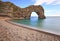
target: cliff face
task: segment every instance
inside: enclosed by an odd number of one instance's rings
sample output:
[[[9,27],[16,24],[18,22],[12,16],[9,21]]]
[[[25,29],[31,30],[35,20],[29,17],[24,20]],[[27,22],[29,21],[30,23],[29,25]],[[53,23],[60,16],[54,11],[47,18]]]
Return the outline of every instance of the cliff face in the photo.
[[[32,5],[28,7],[24,8],[21,8],[17,6],[10,2],[0,2],[0,15],[3,14],[1,15],[6,15],[12,18],[16,18],[25,19],[29,19],[31,15],[32,12],[36,12],[37,13],[39,18],[45,18],[44,14],[44,10],[42,6],[38,5],[40,6],[36,6]]]
[[[11,17],[11,16],[13,12],[13,4],[9,2],[0,2],[0,14],[2,15],[6,15]]]

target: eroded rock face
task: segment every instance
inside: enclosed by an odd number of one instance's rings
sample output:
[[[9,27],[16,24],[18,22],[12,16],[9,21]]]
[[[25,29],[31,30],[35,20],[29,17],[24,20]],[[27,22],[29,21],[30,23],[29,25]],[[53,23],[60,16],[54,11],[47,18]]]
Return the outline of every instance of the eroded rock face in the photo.
[[[31,15],[32,12],[36,12],[39,18],[45,18],[44,11],[43,7],[39,5],[37,6],[32,5],[28,7],[24,8],[21,8],[17,6],[12,3],[8,2],[0,2],[0,13],[2,13],[6,14],[6,15],[11,17],[12,18],[26,19],[29,19]]]

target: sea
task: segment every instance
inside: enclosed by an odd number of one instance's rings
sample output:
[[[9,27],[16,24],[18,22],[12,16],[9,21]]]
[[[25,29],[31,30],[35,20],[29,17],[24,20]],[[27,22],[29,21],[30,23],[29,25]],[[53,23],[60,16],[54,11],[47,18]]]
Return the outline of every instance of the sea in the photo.
[[[14,19],[16,20],[10,20],[16,23],[22,24],[28,26],[30,26],[34,28],[43,29],[52,31],[57,32],[59,33],[60,31],[60,16],[48,16],[44,19],[40,19],[37,17],[30,17],[30,19],[16,19],[18,20]]]

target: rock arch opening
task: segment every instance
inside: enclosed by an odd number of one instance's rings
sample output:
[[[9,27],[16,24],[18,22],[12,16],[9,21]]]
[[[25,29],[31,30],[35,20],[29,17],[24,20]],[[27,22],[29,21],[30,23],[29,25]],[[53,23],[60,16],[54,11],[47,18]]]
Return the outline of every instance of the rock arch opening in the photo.
[[[36,12],[32,12],[30,17],[37,17],[38,19],[38,14]]]
[[[34,22],[38,20],[38,14],[36,12],[32,12],[30,18],[31,21]]]

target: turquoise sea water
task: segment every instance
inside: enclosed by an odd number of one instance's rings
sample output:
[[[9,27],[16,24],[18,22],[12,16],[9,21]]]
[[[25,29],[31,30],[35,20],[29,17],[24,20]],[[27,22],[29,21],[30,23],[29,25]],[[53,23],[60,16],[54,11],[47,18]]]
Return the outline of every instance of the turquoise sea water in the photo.
[[[13,22],[23,24],[25,25],[34,27],[40,29],[44,29],[57,32],[60,32],[60,17],[53,16],[55,17],[46,17],[46,19],[39,19],[36,17],[32,17],[29,19],[17,20],[12,20]]]

